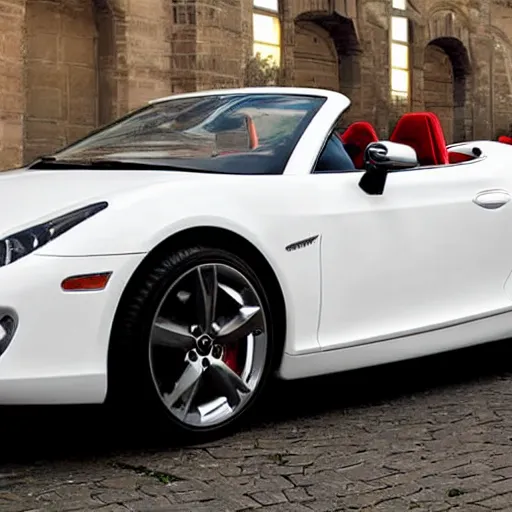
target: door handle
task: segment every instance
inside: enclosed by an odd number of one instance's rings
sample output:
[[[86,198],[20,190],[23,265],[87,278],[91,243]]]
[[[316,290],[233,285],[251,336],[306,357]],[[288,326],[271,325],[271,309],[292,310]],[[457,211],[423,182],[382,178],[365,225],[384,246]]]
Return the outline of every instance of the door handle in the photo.
[[[506,191],[502,190],[490,190],[479,193],[473,200],[474,203],[483,208],[493,210],[497,209],[507,204],[512,198],[510,194]]]

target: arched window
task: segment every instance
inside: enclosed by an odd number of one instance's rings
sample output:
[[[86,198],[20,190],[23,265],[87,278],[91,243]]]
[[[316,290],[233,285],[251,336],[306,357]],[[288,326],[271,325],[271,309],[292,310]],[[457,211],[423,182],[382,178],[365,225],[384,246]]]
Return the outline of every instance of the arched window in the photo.
[[[391,61],[391,95],[394,100],[405,101],[409,100],[410,78],[409,32],[409,21],[405,14],[406,4],[406,0],[392,0],[393,13],[391,17],[390,55]]]
[[[281,59],[281,35],[279,13],[279,0],[253,0],[253,56],[259,54],[262,59],[270,58],[275,65],[279,66]]]

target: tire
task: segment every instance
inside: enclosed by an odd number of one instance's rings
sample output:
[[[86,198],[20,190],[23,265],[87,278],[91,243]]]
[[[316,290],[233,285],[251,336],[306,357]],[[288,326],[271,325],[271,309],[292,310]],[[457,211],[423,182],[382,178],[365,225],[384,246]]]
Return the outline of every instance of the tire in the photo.
[[[275,367],[276,347],[282,346],[282,340],[276,339],[274,311],[264,276],[259,276],[245,260],[222,248],[194,246],[153,260],[141,274],[128,287],[118,309],[113,329],[109,357],[109,399],[133,418],[135,404],[145,424],[165,435],[171,430],[187,441],[201,442],[226,435],[240,424],[262,396]]]

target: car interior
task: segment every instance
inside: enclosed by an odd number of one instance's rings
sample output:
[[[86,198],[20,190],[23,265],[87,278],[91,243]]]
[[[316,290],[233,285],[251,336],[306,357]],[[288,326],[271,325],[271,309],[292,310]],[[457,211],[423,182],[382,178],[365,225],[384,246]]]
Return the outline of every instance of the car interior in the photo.
[[[431,112],[411,112],[401,116],[397,122],[388,140],[394,142],[407,145],[413,148],[417,155],[420,167],[431,166],[440,166],[465,162],[473,160],[481,155],[481,151],[470,144],[457,144],[448,146],[445,137],[441,123],[437,115]],[[333,130],[317,162],[314,173],[321,173],[359,172],[364,169],[364,156],[366,147],[371,143],[379,141],[379,137],[373,125],[366,121],[358,121],[351,124],[341,133],[337,130]],[[232,147],[235,130],[230,126],[230,131],[217,133],[216,141],[220,156],[239,153],[243,147],[249,151],[259,148],[259,142],[255,124],[251,116],[245,114],[242,118],[242,122],[237,118],[240,125],[236,126],[243,135],[243,141],[237,140],[236,147]],[[498,140],[505,143],[512,144],[512,138],[503,136]],[[227,139],[228,143],[223,143],[223,133],[228,135]]]
[[[431,112],[405,113],[397,122],[388,140],[394,142],[408,145],[413,148],[416,152],[420,166],[439,166],[464,162],[478,158],[482,154],[478,149],[464,144],[451,146],[447,146],[441,123],[437,115]],[[369,122],[363,121],[353,122],[342,134],[336,131],[331,134],[320,156],[315,169],[314,173],[329,173],[353,171],[359,171],[364,169],[364,153],[368,144],[379,140],[376,130]],[[346,161],[348,156],[350,161]]]

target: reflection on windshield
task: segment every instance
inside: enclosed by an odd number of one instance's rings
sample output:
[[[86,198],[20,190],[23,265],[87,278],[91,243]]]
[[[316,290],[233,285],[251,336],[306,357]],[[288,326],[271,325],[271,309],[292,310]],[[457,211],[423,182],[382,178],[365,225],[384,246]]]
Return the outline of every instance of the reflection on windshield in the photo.
[[[262,174],[281,174],[293,148],[309,123],[324,102],[325,98],[285,94],[237,94],[233,95],[216,95],[171,99],[145,107],[53,155],[57,161],[84,162],[100,159],[144,160],[145,169],[149,160],[160,166],[165,165],[214,172]]]

